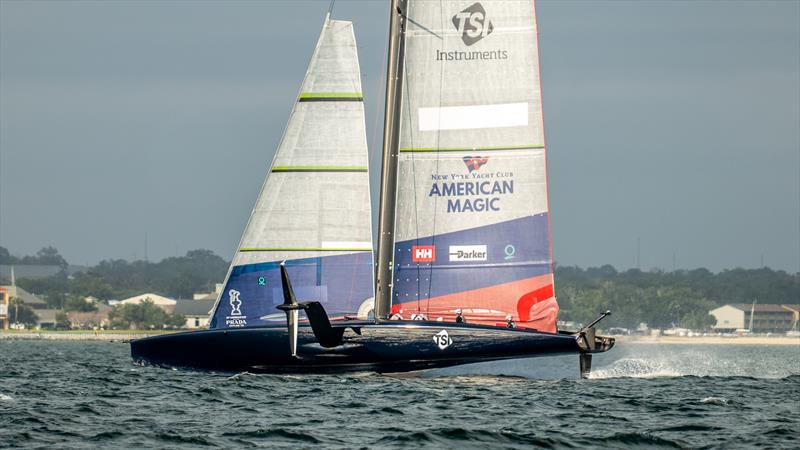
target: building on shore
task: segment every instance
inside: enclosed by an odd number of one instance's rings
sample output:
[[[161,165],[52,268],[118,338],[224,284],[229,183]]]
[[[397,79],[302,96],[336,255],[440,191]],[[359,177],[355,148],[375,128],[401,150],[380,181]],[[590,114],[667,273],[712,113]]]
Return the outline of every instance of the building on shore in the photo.
[[[716,323],[713,327],[714,330],[722,332],[730,332],[747,329],[754,333],[784,333],[796,327],[800,318],[800,305],[778,304],[727,304],[708,312],[716,318]],[[752,312],[752,330],[751,327],[751,310]]]
[[[146,301],[149,301],[169,314],[177,314],[185,317],[185,323],[184,328],[204,328],[208,326],[210,319],[210,312],[216,300],[216,294],[209,295],[211,298],[187,300],[178,300],[152,293],[146,293],[115,302],[112,305],[140,304]]]
[[[182,315],[185,319],[185,323],[184,328],[194,329],[199,328],[207,328],[210,320],[210,312],[216,300],[178,300],[174,307],[174,314]]]
[[[109,314],[113,308],[98,301],[95,305],[96,310],[84,312],[74,311],[67,312],[66,314],[72,329],[79,329],[90,330],[95,329],[108,328],[110,324]]]
[[[32,309],[37,318],[35,327],[39,329],[44,328],[51,328],[55,327],[57,310],[49,308],[46,301],[16,285],[0,286],[5,290],[12,301],[17,300],[22,304]],[[13,311],[13,306],[9,305],[8,310],[9,317]]]
[[[210,292],[202,292],[193,294],[193,300],[216,300],[219,296],[219,295],[223,288],[223,283],[216,283],[214,291]]]
[[[108,303],[113,306],[117,305],[136,304],[136,305],[141,304],[146,301],[150,301],[155,305],[169,313],[173,312],[177,300],[153,293],[145,293],[143,294],[113,302]]]

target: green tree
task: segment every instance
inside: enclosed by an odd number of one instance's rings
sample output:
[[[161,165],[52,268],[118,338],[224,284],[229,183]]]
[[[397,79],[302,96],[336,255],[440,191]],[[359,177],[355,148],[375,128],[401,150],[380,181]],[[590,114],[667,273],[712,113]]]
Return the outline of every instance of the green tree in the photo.
[[[183,316],[167,313],[156,305],[152,301],[146,300],[138,304],[127,304],[114,307],[109,314],[112,328],[143,329],[152,329],[175,328],[181,327],[185,322]]]
[[[27,291],[39,296],[47,302],[49,307],[55,309],[63,309],[66,298],[66,293],[68,290],[68,278],[65,272],[60,272],[59,274],[45,278],[21,278],[17,279],[17,284]]]
[[[9,306],[9,319],[10,323],[20,323],[30,327],[36,325],[38,318],[33,309],[25,304],[20,298],[11,298]]]
[[[74,295],[68,295],[66,300],[64,304],[64,311],[73,311],[84,312],[95,311],[98,309],[95,305],[84,300],[84,298]]]
[[[56,313],[56,321],[55,328],[58,330],[67,330],[71,328],[71,324],[66,313],[64,311],[60,311]]]

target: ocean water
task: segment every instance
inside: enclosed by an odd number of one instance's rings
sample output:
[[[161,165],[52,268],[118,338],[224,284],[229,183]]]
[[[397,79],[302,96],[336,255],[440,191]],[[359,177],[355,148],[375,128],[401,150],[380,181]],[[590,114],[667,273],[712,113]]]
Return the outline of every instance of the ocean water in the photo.
[[[395,377],[369,373],[317,376],[287,376],[209,373],[134,366],[126,343],[84,342],[0,341],[0,448],[250,448],[648,448],[798,448],[800,444],[800,346],[769,346],[621,344],[609,353],[595,358],[592,379],[577,379],[577,357],[538,358],[450,368],[414,377]]]

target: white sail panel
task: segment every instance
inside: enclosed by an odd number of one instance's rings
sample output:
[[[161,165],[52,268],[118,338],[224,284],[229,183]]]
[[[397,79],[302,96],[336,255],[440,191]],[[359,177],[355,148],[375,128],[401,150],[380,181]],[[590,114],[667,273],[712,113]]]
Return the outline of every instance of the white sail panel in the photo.
[[[332,316],[357,312],[364,302],[373,297],[371,227],[367,146],[359,64],[352,22],[326,19],[299,94],[266,180],[259,195],[233,261],[212,325],[216,327],[254,326],[275,319],[283,320],[283,313],[273,308],[283,301],[280,286],[279,264],[285,261],[296,291],[302,300],[320,300]]]
[[[545,156],[535,14],[533,0],[485,0],[481,1],[431,0],[410,0],[407,4],[399,150],[392,311],[405,317],[420,313],[432,319],[454,320],[457,310],[474,323],[501,324],[510,316],[518,325],[554,331],[557,308],[553,294]]]

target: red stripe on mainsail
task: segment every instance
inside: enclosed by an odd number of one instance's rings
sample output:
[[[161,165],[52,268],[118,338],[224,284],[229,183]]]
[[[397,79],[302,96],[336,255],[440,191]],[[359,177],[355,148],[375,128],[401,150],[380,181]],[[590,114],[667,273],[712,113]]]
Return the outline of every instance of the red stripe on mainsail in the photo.
[[[519,320],[524,322],[531,320],[531,308],[536,304],[550,298],[554,297],[554,288],[552,283],[548,285],[528,293],[522,296],[517,303],[517,308]]]
[[[534,328],[541,331],[555,332],[558,306],[553,294],[553,274],[546,274],[521,280],[412,302],[396,304],[392,305],[392,314],[398,314],[405,319],[410,319],[413,314],[422,314],[429,320],[455,321],[456,315],[455,311],[460,309],[467,322],[494,326],[498,323],[505,323],[506,316],[511,315],[517,327]]]

